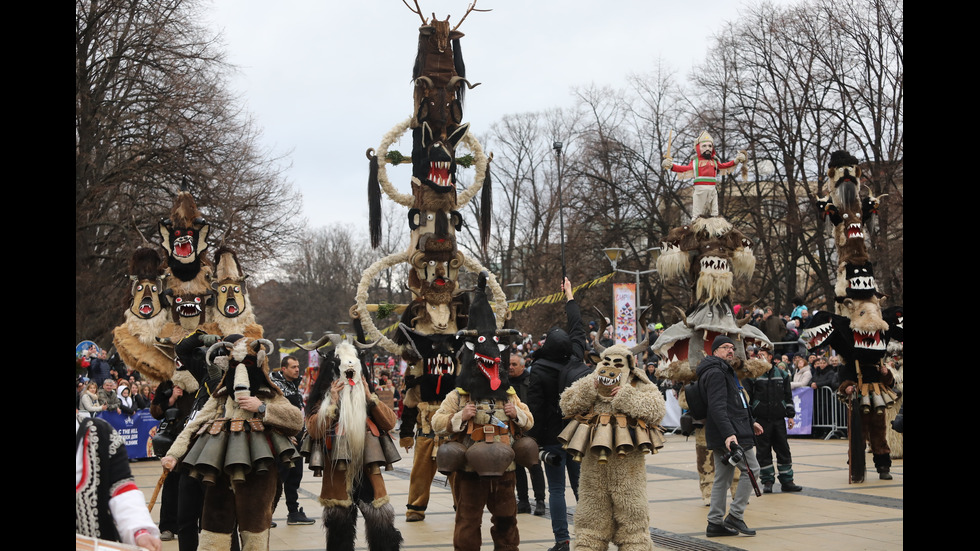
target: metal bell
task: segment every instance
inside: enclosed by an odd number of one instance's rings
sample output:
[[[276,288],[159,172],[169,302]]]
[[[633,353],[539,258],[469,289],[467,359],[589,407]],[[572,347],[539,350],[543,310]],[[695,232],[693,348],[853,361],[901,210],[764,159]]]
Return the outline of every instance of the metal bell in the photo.
[[[254,432],[248,433],[250,455],[252,468],[258,473],[265,473],[275,466],[275,458],[272,450],[264,432]]]
[[[883,415],[886,408],[885,402],[881,394],[876,393],[871,395],[872,405],[876,414]]]
[[[225,451],[227,447],[227,442],[228,432],[222,431],[215,434],[206,433],[200,437],[206,441],[192,472],[192,475],[202,480],[205,484],[212,485],[215,483],[217,476],[222,470],[224,466]]]
[[[271,441],[271,445],[273,454],[278,461],[285,463],[287,462],[291,464],[300,457],[299,452],[292,443],[289,438],[275,431],[263,431]]]
[[[379,438],[385,460],[385,470],[393,470],[392,464],[401,460],[401,455],[391,437],[388,433],[383,433]]]
[[[515,452],[510,445],[499,442],[492,442],[484,441],[475,443],[467,449],[465,454],[467,465],[481,476],[502,476],[514,460]]]
[[[313,477],[322,477],[323,470],[325,466],[325,457],[324,444],[323,440],[308,438],[306,440],[310,442],[310,454],[308,459],[309,467],[313,473]]]
[[[634,450],[635,446],[634,440],[630,430],[627,424],[626,417],[617,415],[616,420],[616,426],[614,432],[614,441],[616,453],[622,457]]]
[[[331,462],[333,463],[335,470],[342,471],[346,471],[351,460],[352,459],[349,454],[349,447],[345,445],[346,435],[335,436],[331,450]]]
[[[860,398],[860,405],[862,413],[869,413],[871,406],[871,400],[869,394],[862,394]]]
[[[572,439],[576,429],[580,425],[579,421],[575,419],[571,419],[557,437],[558,442],[561,444],[563,449],[567,449],[569,444]]]
[[[539,463],[539,448],[537,442],[531,436],[524,436],[515,440],[513,444],[513,449],[515,453],[515,462],[525,468],[529,468]]]
[[[663,434],[658,426],[655,426],[648,428],[648,433],[651,439],[653,447],[653,453],[657,453],[657,449],[658,450],[664,447],[666,440]]]
[[[640,450],[645,454],[649,454],[653,452],[653,445],[651,439],[651,435],[645,423],[641,421],[638,421],[636,426],[631,428],[634,429],[636,448]]]
[[[300,455],[309,463],[313,450],[312,439],[307,436],[303,438],[299,450]]]
[[[589,449],[599,454],[599,462],[604,464],[608,459],[608,455],[613,452],[614,446],[613,442],[614,438],[612,425],[608,421],[608,416],[604,415],[600,417],[600,424],[596,425],[593,431]]]
[[[591,433],[591,429],[590,425],[582,423],[577,426],[573,435],[566,448],[573,461],[580,462],[585,453],[588,449]]]
[[[185,455],[181,463],[185,468],[190,469],[194,468],[199,458],[201,453],[205,446],[206,438],[202,437],[197,437],[189,450]]]
[[[244,482],[246,474],[250,472],[252,467],[247,433],[240,431],[236,431],[228,433],[228,442],[224,460],[223,471],[231,478],[232,482]]]
[[[438,472],[447,475],[454,472],[463,470],[466,465],[466,447],[461,443],[457,441],[447,441],[439,446],[436,459]]]
[[[379,437],[368,431],[365,436],[364,443],[364,457],[363,462],[365,466],[381,464],[385,464],[386,460],[380,441]]]
[[[891,389],[883,388],[881,394],[885,404],[885,408],[891,408],[896,401],[897,396]]]

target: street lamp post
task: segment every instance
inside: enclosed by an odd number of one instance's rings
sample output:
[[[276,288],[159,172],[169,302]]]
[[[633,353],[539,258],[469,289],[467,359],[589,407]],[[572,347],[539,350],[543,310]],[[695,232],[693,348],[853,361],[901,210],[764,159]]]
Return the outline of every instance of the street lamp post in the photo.
[[[657,272],[657,268],[641,271],[635,271],[618,269],[617,264],[624,254],[626,249],[620,248],[605,248],[603,251],[610,263],[614,271],[634,275],[635,277],[636,301],[635,310],[637,313],[637,337],[642,334],[642,327],[640,327],[640,321],[639,317],[642,312],[640,296],[641,296],[640,283],[640,276]],[[647,248],[644,252],[658,251],[655,255],[655,259],[659,255],[660,247]]]
[[[565,260],[564,247],[565,243],[564,238],[563,209],[562,194],[562,165],[561,158],[563,145],[561,141],[554,141],[553,146],[556,156],[556,162],[558,174],[558,191],[560,234],[562,281],[567,277]]]

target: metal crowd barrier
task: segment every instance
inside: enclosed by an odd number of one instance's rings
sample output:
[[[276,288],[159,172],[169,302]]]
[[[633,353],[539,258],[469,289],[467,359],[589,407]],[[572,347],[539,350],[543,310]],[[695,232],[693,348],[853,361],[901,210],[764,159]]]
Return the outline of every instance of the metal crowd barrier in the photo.
[[[828,440],[838,433],[840,437],[847,437],[847,410],[845,404],[836,398],[836,391],[828,387],[822,387],[815,390],[814,396],[812,428],[828,428],[829,430],[823,440]]]

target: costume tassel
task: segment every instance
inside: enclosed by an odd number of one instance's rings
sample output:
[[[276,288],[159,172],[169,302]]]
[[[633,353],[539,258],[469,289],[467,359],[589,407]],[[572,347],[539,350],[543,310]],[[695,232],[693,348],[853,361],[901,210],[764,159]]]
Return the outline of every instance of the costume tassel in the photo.
[[[381,194],[380,185],[378,177],[379,161],[372,148],[367,150],[366,154],[369,160],[369,172],[368,191],[369,213],[369,221],[370,235],[372,248],[376,248],[380,245],[381,239],[381,224],[382,220],[381,207]]]
[[[484,182],[482,187],[481,202],[481,221],[480,226],[481,246],[484,251],[487,249],[490,238],[490,230],[492,211],[492,186],[490,166],[488,161]]]

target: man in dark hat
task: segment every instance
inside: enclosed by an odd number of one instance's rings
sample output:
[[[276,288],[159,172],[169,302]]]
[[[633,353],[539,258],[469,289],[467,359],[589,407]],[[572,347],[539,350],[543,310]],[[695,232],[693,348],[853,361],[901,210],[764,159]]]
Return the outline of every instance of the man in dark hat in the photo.
[[[751,452],[756,436],[762,433],[763,427],[753,420],[744,391],[732,365],[735,360],[735,345],[732,339],[724,335],[718,335],[712,343],[712,354],[701,361],[696,370],[699,383],[708,405],[707,417],[705,423],[705,435],[707,446],[714,451],[715,473],[711,496],[706,533],[708,537],[736,535],[740,533],[751,536],[757,534],[745,524],[743,517],[752,490],[750,477],[746,476],[740,478],[731,507],[726,518],[727,496],[733,481],[736,466],[729,461],[729,457],[735,458],[739,446],[744,452],[742,462],[758,477],[760,469],[755,453]]]

